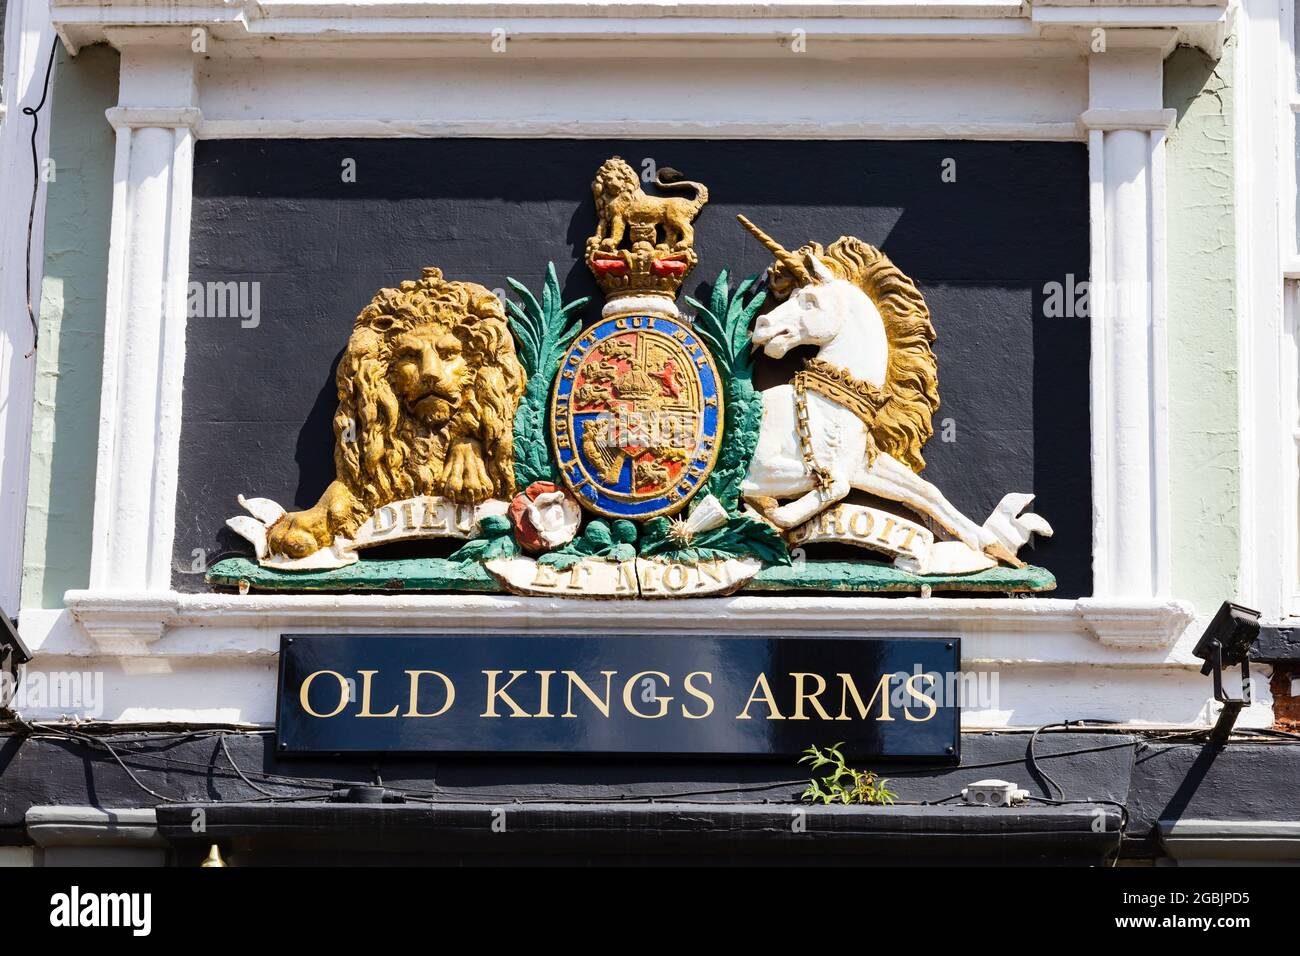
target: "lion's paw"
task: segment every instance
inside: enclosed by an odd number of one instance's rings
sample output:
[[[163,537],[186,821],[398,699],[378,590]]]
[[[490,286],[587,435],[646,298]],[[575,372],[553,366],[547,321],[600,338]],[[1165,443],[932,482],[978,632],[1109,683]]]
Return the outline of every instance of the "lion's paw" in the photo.
[[[466,504],[478,503],[492,496],[494,487],[486,469],[478,442],[464,441],[452,446],[443,471],[444,495],[459,503]]]

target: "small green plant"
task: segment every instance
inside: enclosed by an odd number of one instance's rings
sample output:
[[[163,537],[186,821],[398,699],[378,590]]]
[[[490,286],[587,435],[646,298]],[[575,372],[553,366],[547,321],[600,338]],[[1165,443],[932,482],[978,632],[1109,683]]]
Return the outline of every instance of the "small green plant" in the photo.
[[[805,801],[827,805],[834,803],[884,805],[893,804],[896,794],[885,787],[889,780],[879,778],[874,772],[857,770],[848,766],[840,749],[844,744],[839,742],[822,750],[815,746],[807,748],[798,763],[808,763],[814,775],[800,798]],[[831,768],[819,776],[815,773],[823,768]]]

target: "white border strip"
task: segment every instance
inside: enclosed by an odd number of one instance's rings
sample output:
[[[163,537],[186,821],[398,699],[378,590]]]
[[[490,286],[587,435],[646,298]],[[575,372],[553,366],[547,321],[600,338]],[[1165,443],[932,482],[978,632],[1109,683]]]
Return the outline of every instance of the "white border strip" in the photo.
[[[549,118],[532,121],[521,119],[504,126],[500,121],[470,122],[413,122],[356,118],[323,120],[202,120],[195,129],[199,139],[296,138],[452,138],[457,137],[512,138],[524,137],[589,139],[606,138],[652,139],[665,137],[725,139],[784,138],[826,140],[856,139],[891,140],[940,139],[1082,141],[1085,137],[1075,122],[1050,123],[837,123],[795,122],[775,127],[770,123],[714,123],[685,121],[559,122]]]
[[[1035,641],[1051,633],[1089,634],[1105,645],[1127,648],[1169,648],[1193,619],[1192,608],[1184,602],[1158,599],[1136,600],[1021,598],[910,598],[741,595],[680,601],[582,599],[460,594],[181,594],[173,592],[112,592],[68,591],[65,606],[90,637],[90,649],[122,657],[143,654],[169,630],[177,627],[286,629],[303,628],[348,631],[372,629],[474,630],[543,632],[563,628],[609,632],[612,609],[633,623],[632,630],[749,633],[807,631],[815,619],[817,634],[835,630],[853,634],[950,635],[1016,632]]]

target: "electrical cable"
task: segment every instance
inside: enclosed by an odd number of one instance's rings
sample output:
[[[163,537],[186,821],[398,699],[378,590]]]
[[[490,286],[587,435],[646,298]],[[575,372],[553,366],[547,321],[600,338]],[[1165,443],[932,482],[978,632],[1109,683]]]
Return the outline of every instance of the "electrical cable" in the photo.
[[[247,771],[269,783],[332,791],[336,785],[365,786],[360,782],[338,784],[298,777],[292,777],[258,771]],[[159,753],[149,753],[134,751],[127,755],[139,761],[153,761],[161,763],[168,767],[190,768],[212,772],[222,772],[221,768],[213,767],[211,763],[198,762]],[[91,742],[100,739],[88,734],[74,734],[36,722],[30,722],[31,727],[47,729],[46,733],[34,733],[29,736],[33,739],[81,740],[87,737]],[[232,731],[203,730],[188,732],[169,739],[168,743],[177,743],[190,739],[229,735]],[[161,735],[137,736],[122,742],[127,743],[138,743],[142,740],[158,740]],[[243,779],[246,775],[231,761],[235,774]],[[254,731],[260,735],[271,731]]]
[[[39,329],[32,302],[32,251],[35,214],[41,179],[40,165],[37,145],[39,126],[39,113],[47,101],[51,76],[59,41],[56,36],[51,43],[51,47],[43,82],[41,98],[35,107],[24,107],[21,112],[32,119],[31,150],[34,179],[29,214],[26,248],[26,305],[33,336],[32,348],[24,357],[30,357],[36,350],[39,339]]]
[[[1066,797],[1063,787],[1042,768],[1038,766],[1035,751],[1035,744],[1040,733],[1046,730],[1057,727],[1069,728],[1069,722],[1044,725],[1036,729],[1030,737],[1027,748],[1026,761],[1027,767],[1030,773],[1051,786],[1046,791],[1049,799],[1052,795],[1051,787],[1053,787],[1059,791],[1062,799]]]
[[[937,800],[920,801],[918,805],[943,805],[950,801],[964,797],[964,792],[959,792]]]
[[[182,803],[187,801],[171,798],[157,792],[143,783],[125,763],[112,745],[105,738],[94,738],[69,731],[64,735],[69,739],[77,740],[92,748],[101,747],[109,753],[137,787],[162,802],[167,803]],[[30,726],[39,726],[31,722]],[[24,723],[30,722],[20,721]]]
[[[236,772],[242,781],[248,786],[254,790],[268,797],[275,797],[281,795],[273,794],[259,786],[249,779],[235,761],[228,748],[226,741],[227,734],[221,734],[218,738],[223,754],[230,765]]]
[[[218,736],[236,775],[247,785],[264,796],[265,800],[241,800],[237,802],[287,802],[316,800],[340,787],[372,785],[364,782],[325,781],[252,770],[245,772],[230,759],[224,738],[232,733],[262,735],[274,733],[267,729],[238,730],[207,728],[175,733],[146,733],[133,736],[125,742],[164,741],[172,743]],[[687,802],[684,798],[760,792],[804,785],[807,781],[801,778],[753,786],[635,795],[614,795],[606,797],[566,797],[560,800],[550,797],[522,797],[512,794],[478,793],[472,800],[459,800],[441,792],[396,786],[385,786],[389,791],[420,803],[479,804],[484,802],[529,803]],[[1034,762],[1133,747],[1143,743],[1207,736],[1212,729],[1199,728],[1155,736],[1145,736],[1102,746],[1079,748],[1044,754],[1032,753]],[[31,737],[48,736],[82,743],[93,749],[104,739],[85,732],[73,732],[37,722],[19,721]],[[159,762],[167,766],[214,770],[211,765],[163,754],[131,752],[126,757]],[[247,773],[270,783],[319,790],[323,793],[296,796],[271,794],[255,785]],[[1012,758],[944,768],[953,772],[1023,764],[1029,761]],[[119,753],[110,746],[104,746],[138,786],[165,802],[186,803],[194,801],[166,798],[147,787],[132,774]],[[1031,733],[1031,744],[1039,734],[1057,727],[1087,729],[1078,721],[1067,721],[1020,732]],[[1105,803],[1113,801],[1064,800],[1064,789],[1039,766],[1036,771],[1061,791],[1063,803]],[[891,773],[895,779],[927,772],[933,768],[898,768]],[[903,805],[937,805],[959,798],[959,793],[937,800],[898,804]],[[1032,797],[1045,802],[1053,798]]]
[[[1289,740],[1300,740],[1300,733],[1270,728],[1247,728],[1233,727],[1233,733],[1238,734],[1266,736]]]
[[[1211,732],[1210,727],[1158,736],[1145,737],[1097,747],[1081,748],[1039,755],[1038,759],[1042,760],[1093,753],[1139,746],[1144,743],[1161,742],[1199,736],[1208,736]],[[1007,766],[1022,765],[1025,761],[1015,758],[975,763],[963,763],[952,768],[953,771],[991,768]],[[934,768],[926,766],[915,769],[903,768],[891,771],[893,777],[896,778],[925,773]]]

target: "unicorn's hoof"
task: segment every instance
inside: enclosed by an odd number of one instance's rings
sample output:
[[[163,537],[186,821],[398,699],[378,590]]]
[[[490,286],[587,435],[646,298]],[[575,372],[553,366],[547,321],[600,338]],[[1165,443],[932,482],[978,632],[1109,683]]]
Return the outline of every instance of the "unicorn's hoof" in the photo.
[[[776,509],[765,516],[769,522],[782,532],[788,531],[795,527],[797,522],[782,514],[780,509]]]

